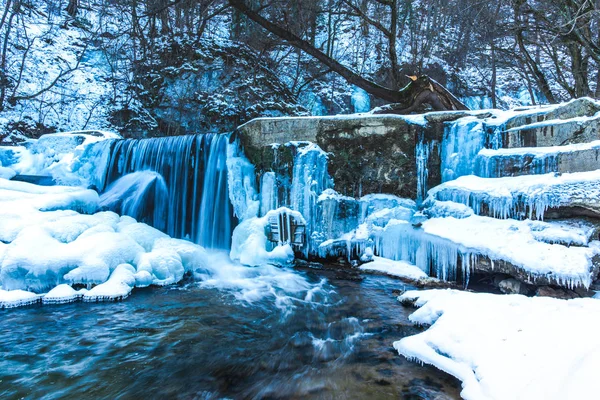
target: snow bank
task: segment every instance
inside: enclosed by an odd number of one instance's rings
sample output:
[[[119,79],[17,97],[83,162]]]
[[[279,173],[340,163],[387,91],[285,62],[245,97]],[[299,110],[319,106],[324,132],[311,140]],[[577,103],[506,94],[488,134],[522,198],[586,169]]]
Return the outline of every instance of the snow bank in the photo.
[[[42,297],[43,304],[61,304],[74,302],[82,299],[84,295],[87,291],[87,289],[81,289],[77,291],[67,284],[60,284],[51,290]]]
[[[496,399],[576,399],[595,398],[597,394],[596,376],[600,366],[600,348],[597,344],[597,333],[600,326],[600,302],[594,299],[561,300],[549,298],[529,298],[518,295],[504,295],[480,294],[451,290],[409,291],[399,297],[399,301],[413,301],[420,308],[410,316],[411,322],[422,325],[432,325],[425,332],[396,341],[393,345],[400,354],[410,359],[433,365],[461,380],[463,388],[461,396],[467,400]]]
[[[11,308],[33,304],[38,303],[40,296],[34,293],[28,291],[20,290],[13,290],[9,291],[0,289],[0,309],[7,308]]]
[[[120,216],[112,212],[98,212],[94,214],[79,214],[76,210],[95,212],[98,206],[98,196],[94,191],[72,187],[53,186],[45,187],[0,179],[0,285],[6,292],[3,296],[25,295],[18,290],[26,290],[36,295],[51,289],[43,298],[44,303],[70,302],[82,298],[86,301],[113,300],[126,298],[135,286],[164,285],[179,282],[186,272],[195,274],[207,270],[206,253],[202,247],[182,240],[172,239],[160,231],[126,216]],[[3,304],[25,305],[35,299],[31,296],[2,299]],[[76,292],[66,284],[97,285],[88,292]],[[50,202],[53,211],[44,211]]]
[[[136,283],[135,270],[130,264],[120,264],[115,269],[107,281],[94,287],[83,295],[83,300],[87,302],[100,301],[107,301],[122,300],[128,297]]]

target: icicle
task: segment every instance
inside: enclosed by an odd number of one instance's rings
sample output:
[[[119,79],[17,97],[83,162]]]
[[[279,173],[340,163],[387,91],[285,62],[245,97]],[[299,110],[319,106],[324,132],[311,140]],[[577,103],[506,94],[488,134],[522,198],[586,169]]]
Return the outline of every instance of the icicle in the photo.
[[[432,141],[426,143],[424,138],[421,136],[415,148],[415,152],[417,175],[417,203],[420,204],[426,197],[428,189],[428,179],[429,175],[428,166],[431,152],[432,152],[436,142]]]
[[[538,155],[523,153],[516,154],[487,152],[482,152],[476,156],[474,174],[481,177],[492,178],[520,175],[546,174],[558,171],[558,154],[542,154]]]
[[[261,178],[260,191],[260,216],[264,216],[268,211],[273,210],[279,208],[278,202],[277,189],[276,177],[274,172],[269,171],[264,173]]]

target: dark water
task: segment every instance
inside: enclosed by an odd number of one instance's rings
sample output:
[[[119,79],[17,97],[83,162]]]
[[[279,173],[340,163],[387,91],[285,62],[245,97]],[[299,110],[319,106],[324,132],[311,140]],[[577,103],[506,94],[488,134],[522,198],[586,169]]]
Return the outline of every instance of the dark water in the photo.
[[[362,281],[331,279],[325,284],[322,276],[309,272],[301,272],[317,288],[313,301],[295,299],[290,306],[277,306],[273,297],[266,296],[250,304],[236,299],[235,292],[202,287],[197,284],[138,290],[124,302],[96,304],[81,303],[53,306],[42,306],[0,311],[0,398],[108,398],[112,399],[147,398],[241,398],[376,399],[380,398],[437,399],[458,398],[459,388],[456,381],[431,367],[424,367],[407,361],[393,350],[392,342],[417,331],[407,319],[411,310],[403,308],[395,299],[395,290],[405,288],[403,283],[383,277],[368,276]]]

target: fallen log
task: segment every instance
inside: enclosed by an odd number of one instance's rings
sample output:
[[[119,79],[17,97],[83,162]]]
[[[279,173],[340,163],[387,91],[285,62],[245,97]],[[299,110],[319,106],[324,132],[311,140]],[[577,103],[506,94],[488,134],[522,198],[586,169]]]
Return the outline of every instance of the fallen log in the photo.
[[[399,93],[403,99],[401,102],[390,104],[373,109],[370,113],[377,114],[398,114],[403,115],[412,113],[428,111],[426,107],[427,105],[435,111],[468,110],[470,109],[443,86],[433,79],[425,75],[420,76],[408,76],[411,80]]]

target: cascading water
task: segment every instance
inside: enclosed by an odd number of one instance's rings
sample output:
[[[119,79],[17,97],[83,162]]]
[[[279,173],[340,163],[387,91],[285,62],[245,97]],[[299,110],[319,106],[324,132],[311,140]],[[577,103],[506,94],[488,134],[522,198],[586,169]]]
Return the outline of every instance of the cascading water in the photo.
[[[164,218],[167,213],[168,207],[168,190],[162,176],[156,172],[150,171],[141,171],[126,175],[111,184],[103,194],[100,199],[100,206],[114,211],[122,215],[127,215],[136,219],[137,221],[149,224],[161,230],[166,230],[166,222]]]
[[[165,206],[162,215],[153,215],[151,224],[174,237],[188,239],[207,248],[229,249],[232,231],[236,223],[229,197],[227,177],[227,148],[229,139],[228,135],[205,134],[162,138],[121,140],[110,143],[101,143],[100,146],[111,146],[110,157],[104,178],[98,184],[99,190],[109,192],[120,186],[116,183],[129,174],[145,171],[152,171],[160,175],[164,187],[163,194]],[[144,207],[143,202],[129,202],[131,206],[120,211],[135,216],[140,212],[138,207]]]

